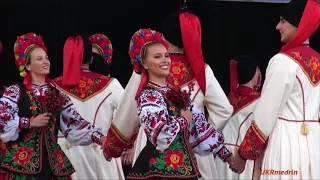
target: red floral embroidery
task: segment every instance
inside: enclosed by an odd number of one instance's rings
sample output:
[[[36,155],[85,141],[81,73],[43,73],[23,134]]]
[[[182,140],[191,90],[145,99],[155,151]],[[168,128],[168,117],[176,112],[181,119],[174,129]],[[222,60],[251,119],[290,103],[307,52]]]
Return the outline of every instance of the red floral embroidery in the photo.
[[[54,81],[60,90],[61,89],[66,93],[71,96],[80,100],[80,101],[84,101],[95,95],[109,85],[109,83],[114,79],[102,75],[90,72],[81,72],[81,77],[79,85],[76,87],[65,87],[62,83],[62,77],[57,77]]]
[[[183,152],[182,152],[179,150],[167,150],[166,153],[164,160],[165,162],[165,166],[169,167],[170,165],[173,169],[178,170],[179,167],[183,166],[184,160],[184,156]]]
[[[14,154],[13,160],[22,166],[26,165],[25,164],[30,162],[31,157],[33,153],[34,152],[32,148],[28,147],[24,148],[18,147],[16,152]]]
[[[317,76],[319,74],[320,70],[320,66],[319,59],[313,56],[309,58],[309,67],[311,68],[312,80],[313,81],[315,81],[315,76]]]
[[[320,80],[320,57],[318,53],[311,48],[310,47],[302,46],[298,46],[298,47],[291,49],[285,52],[285,54],[293,58],[300,66],[301,67],[308,78],[314,86],[318,84]]]
[[[56,163],[62,168],[65,166],[64,157],[63,151],[61,150],[54,150],[54,154],[56,158]]]
[[[180,62],[172,62],[171,66],[170,73],[174,78],[175,76],[174,80],[175,78],[174,83],[174,85],[178,86],[179,84],[177,79],[183,79],[187,74],[188,73],[184,63]]]
[[[86,92],[88,89],[93,83],[93,81],[91,79],[87,78],[82,78],[80,81],[78,88],[77,86],[77,91],[81,94],[80,97],[82,98],[86,96]]]
[[[261,153],[263,149],[267,139],[259,129],[255,123],[255,121],[252,121],[252,123],[247,132],[238,150],[239,155],[245,159],[256,160]]]
[[[195,77],[192,70],[191,65],[189,62],[189,61],[186,56],[182,55],[176,55],[170,54],[171,61],[172,61],[170,69],[170,74],[167,78],[167,82],[172,86],[177,86],[181,88],[186,85],[188,85],[194,81],[195,79]]]

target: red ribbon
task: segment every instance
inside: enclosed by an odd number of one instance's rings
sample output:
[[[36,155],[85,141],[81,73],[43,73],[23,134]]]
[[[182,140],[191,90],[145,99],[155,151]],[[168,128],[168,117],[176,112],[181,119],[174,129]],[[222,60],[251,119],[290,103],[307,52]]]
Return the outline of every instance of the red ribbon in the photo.
[[[205,94],[206,90],[205,68],[204,58],[203,57],[201,45],[201,27],[199,19],[194,15],[187,12],[182,12],[179,17],[181,29],[182,39],[184,48],[186,55],[188,58],[191,65],[192,71],[198,83],[203,94]]]
[[[84,45],[81,36],[76,36],[78,37],[72,37],[68,38],[64,46],[63,57],[63,64],[64,68],[63,69],[63,73],[62,84],[66,86],[74,86],[79,84],[81,67],[83,57],[84,49]]]
[[[141,80],[139,86],[137,90],[135,99],[137,100],[140,95],[141,92],[143,88],[147,85],[148,81],[148,75],[146,72],[142,74]]]

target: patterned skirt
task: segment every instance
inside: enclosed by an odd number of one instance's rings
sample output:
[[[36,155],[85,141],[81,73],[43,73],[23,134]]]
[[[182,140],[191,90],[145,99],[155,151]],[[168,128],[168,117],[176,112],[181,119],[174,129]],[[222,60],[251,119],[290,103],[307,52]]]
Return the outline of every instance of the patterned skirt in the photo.
[[[71,178],[70,176],[66,177],[57,177],[52,174],[47,174],[31,175],[23,174],[12,172],[7,172],[5,179],[6,180],[71,180]],[[2,178],[1,180],[3,180]]]
[[[127,179],[143,179],[154,180],[177,179],[190,179],[197,180],[200,175],[197,166],[196,159],[189,146],[188,141],[188,131],[178,133],[177,137],[168,148],[163,152],[158,151],[150,141],[148,141],[145,147],[141,152],[138,157],[136,162],[126,178]]]

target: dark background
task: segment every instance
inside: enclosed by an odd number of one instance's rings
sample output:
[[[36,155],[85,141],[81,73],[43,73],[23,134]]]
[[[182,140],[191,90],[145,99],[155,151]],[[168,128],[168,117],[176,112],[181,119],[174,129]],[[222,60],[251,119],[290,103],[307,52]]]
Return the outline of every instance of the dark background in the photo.
[[[44,1],[34,0],[30,1],[16,0],[0,0],[0,39],[3,44],[3,51],[0,57],[1,61],[0,82],[7,86],[20,80],[19,74],[14,64],[13,45],[17,36],[29,32],[33,32],[42,36],[48,50],[48,54],[52,64],[50,77],[54,78],[62,74],[62,55],[63,45],[68,35],[76,31],[82,31],[89,35],[96,33],[102,33],[108,36],[112,42],[114,53],[112,60],[112,76],[117,78],[124,87],[130,78],[132,71],[129,57],[127,53],[130,39],[134,32],[141,28],[151,28],[159,31],[162,20],[169,14],[178,10],[180,6],[180,0],[133,0],[129,1],[115,0],[92,0],[88,1],[62,0],[50,0]],[[188,6],[200,19],[202,26],[202,43],[205,60],[212,68],[216,76],[226,93],[229,92],[229,58],[236,55],[251,55],[259,61],[263,74],[269,60],[281,48],[279,32],[274,29],[279,19],[279,13],[284,4],[240,2],[221,2],[198,0],[189,0]],[[318,32],[311,40],[312,45],[316,50],[320,51],[320,33]]]

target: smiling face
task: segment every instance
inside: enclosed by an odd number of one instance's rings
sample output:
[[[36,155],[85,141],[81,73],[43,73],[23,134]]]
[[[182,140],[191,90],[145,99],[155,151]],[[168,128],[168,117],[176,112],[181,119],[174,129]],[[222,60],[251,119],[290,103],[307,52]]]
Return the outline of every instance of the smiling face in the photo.
[[[147,71],[150,79],[161,79],[165,78],[169,75],[170,71],[171,59],[169,58],[169,54],[167,50],[163,44],[159,43],[154,43],[149,45],[148,44],[142,65],[145,70]]]
[[[276,27],[277,31],[278,29],[281,35],[281,42],[284,43],[288,43],[294,36],[297,30],[297,28],[284,19],[285,18],[280,17],[280,20]]]
[[[45,76],[49,74],[50,72],[50,61],[49,61],[47,53],[41,48],[39,47],[37,47],[31,51],[28,57],[26,68],[31,74],[38,76]]]

